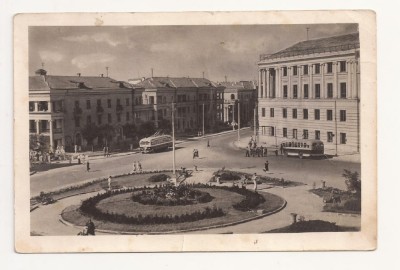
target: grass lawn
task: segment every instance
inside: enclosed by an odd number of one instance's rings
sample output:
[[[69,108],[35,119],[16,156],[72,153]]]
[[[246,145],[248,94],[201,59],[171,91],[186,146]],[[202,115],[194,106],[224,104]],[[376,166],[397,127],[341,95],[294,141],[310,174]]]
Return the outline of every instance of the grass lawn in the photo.
[[[330,187],[326,187],[328,188],[322,189],[323,188],[313,189],[309,191],[324,199],[325,203],[323,210],[326,212],[331,212],[351,214],[361,214],[361,196],[345,191]],[[340,202],[333,202],[331,198],[340,198]]]
[[[211,202],[205,203],[200,203],[192,205],[178,206],[166,206],[144,205],[134,202],[130,199],[131,193],[121,194],[105,199],[98,203],[97,207],[103,211],[115,212],[135,216],[139,214],[163,215],[170,214],[189,213],[198,210],[202,211],[207,206],[211,207],[215,206],[223,209],[226,214],[225,216],[200,220],[193,222],[185,222],[173,224],[130,225],[107,222],[100,220],[92,219],[98,229],[129,232],[165,232],[179,230],[184,230],[219,225],[236,222],[250,218],[255,218],[259,216],[256,212],[244,212],[236,210],[232,207],[233,204],[242,200],[244,196],[229,191],[218,189],[207,189],[198,188],[199,190],[210,193],[214,198]],[[63,210],[62,217],[66,220],[77,225],[84,226],[90,217],[83,215],[80,211],[78,206],[71,206]],[[284,203],[283,199],[275,195],[267,193],[262,193],[266,201],[257,207],[257,209],[263,209],[267,212],[275,210],[281,207]]]

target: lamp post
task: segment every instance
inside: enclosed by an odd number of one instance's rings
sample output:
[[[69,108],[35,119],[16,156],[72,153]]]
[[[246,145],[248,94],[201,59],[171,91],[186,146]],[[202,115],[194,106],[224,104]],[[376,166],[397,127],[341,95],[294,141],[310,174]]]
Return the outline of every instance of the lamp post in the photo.
[[[234,113],[235,109],[234,111],[235,107],[235,106],[233,103],[232,108],[232,122],[233,132],[235,129],[235,124],[234,126],[235,120]]]
[[[175,162],[175,122],[175,103],[172,103],[172,137],[173,159],[173,178],[172,180],[174,181],[175,185],[177,185],[177,181],[175,173],[176,173]]]
[[[237,104],[238,106],[238,135],[237,133],[238,137],[238,141],[240,141],[240,103],[239,100]]]
[[[205,105],[203,102],[202,107],[202,113],[203,117],[202,126],[202,134],[204,139],[205,135]]]

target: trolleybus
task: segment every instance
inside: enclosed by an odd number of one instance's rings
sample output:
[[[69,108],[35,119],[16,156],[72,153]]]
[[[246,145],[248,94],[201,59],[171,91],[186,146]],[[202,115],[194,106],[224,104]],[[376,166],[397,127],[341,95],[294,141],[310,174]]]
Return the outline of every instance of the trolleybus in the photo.
[[[324,145],[322,141],[318,140],[309,140],[305,139],[301,140],[293,139],[294,140],[289,140],[282,142],[281,146],[283,151],[284,156],[297,156],[301,159],[304,157],[314,157],[323,156],[324,154]]]
[[[165,150],[169,147],[172,147],[172,137],[169,135],[154,135],[149,137],[141,139],[139,142],[140,149],[141,153],[148,153],[160,151]]]

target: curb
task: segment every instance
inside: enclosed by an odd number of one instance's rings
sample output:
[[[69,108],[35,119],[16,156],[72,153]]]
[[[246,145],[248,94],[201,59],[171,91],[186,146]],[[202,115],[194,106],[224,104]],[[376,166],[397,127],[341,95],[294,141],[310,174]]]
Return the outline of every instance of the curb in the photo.
[[[211,229],[222,228],[240,224],[255,220],[260,219],[264,217],[272,215],[279,212],[284,209],[287,205],[287,201],[282,198],[284,202],[280,207],[276,209],[258,216],[253,217],[225,224],[215,225],[204,227],[189,229],[172,231],[160,232],[136,232],[116,231],[110,230],[96,229],[96,231],[108,234],[123,235],[152,235],[169,234],[173,234],[189,232],[196,231],[202,231]],[[65,225],[76,228],[83,229],[86,227],[73,224],[67,221],[62,218],[62,212],[59,216],[59,221]]]

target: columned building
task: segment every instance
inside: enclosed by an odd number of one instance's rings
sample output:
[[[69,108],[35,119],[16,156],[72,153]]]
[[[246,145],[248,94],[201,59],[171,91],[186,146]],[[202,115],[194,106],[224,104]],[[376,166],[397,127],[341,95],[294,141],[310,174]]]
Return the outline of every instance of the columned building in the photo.
[[[346,35],[303,41],[276,53],[268,55],[261,55],[258,65],[259,69],[258,106],[258,132],[260,142],[265,142],[269,146],[279,146],[282,141],[289,139],[318,139],[324,142],[326,153],[335,154],[358,153],[360,148],[360,111],[359,106],[360,96],[359,33],[354,33]]]

